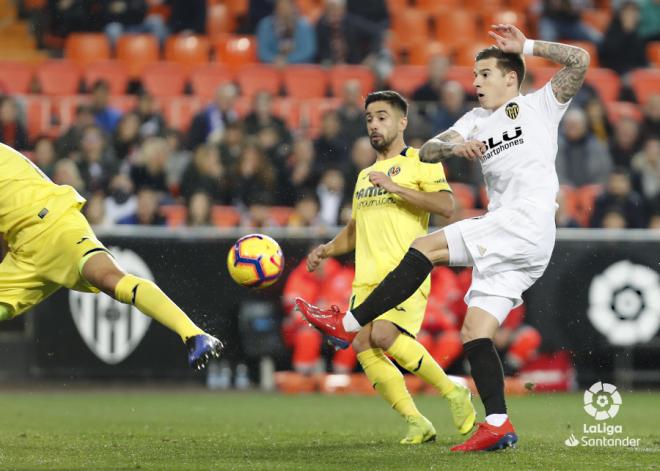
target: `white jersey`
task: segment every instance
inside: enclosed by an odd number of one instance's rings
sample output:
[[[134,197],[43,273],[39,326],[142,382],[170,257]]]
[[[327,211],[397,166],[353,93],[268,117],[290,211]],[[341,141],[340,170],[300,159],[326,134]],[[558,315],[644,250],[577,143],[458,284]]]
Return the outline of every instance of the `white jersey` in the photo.
[[[486,144],[487,150],[480,160],[489,199],[488,211],[494,211],[500,208],[511,208],[531,207],[540,212],[553,214],[556,209],[556,197],[559,187],[555,166],[558,125],[570,102],[562,104],[558,102],[548,81],[544,87],[530,94],[516,96],[494,111],[478,108],[473,109],[458,120],[450,129],[456,131],[466,140],[480,140]]]

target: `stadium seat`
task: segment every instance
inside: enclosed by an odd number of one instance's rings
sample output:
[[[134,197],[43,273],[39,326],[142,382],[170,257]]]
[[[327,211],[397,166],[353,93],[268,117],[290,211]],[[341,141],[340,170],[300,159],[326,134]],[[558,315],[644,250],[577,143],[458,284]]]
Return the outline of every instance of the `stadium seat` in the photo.
[[[204,100],[208,100],[214,97],[219,86],[228,83],[233,82],[234,74],[232,70],[224,64],[212,63],[213,64],[203,65],[193,69],[190,75],[190,81],[194,95]]]
[[[471,12],[466,10],[456,9],[440,14],[434,16],[435,22],[435,36],[437,40],[444,43],[449,49],[455,49],[463,45],[473,43],[476,38],[480,37],[477,30],[477,16]]]
[[[386,2],[388,10],[390,16],[394,16],[399,14],[410,6],[408,0],[387,0]],[[416,5],[419,9],[419,0],[416,3]]]
[[[534,79],[534,83],[533,85],[535,89],[541,88],[543,86],[551,79],[558,70],[560,70],[558,66],[553,67],[542,67],[528,68],[529,72],[533,75]],[[527,61],[528,57],[525,58]]]
[[[438,41],[430,41],[424,39],[423,43],[417,43],[411,44],[407,51],[408,57],[408,64],[413,65],[422,65],[426,66],[432,57],[437,55],[448,56],[449,52],[448,48],[442,43]]]
[[[219,4],[214,4],[207,8],[207,34],[212,38],[214,38],[224,34],[230,34],[234,32],[235,26],[235,19],[227,5],[221,3]]]
[[[428,68],[421,65],[398,65],[394,67],[392,74],[389,76],[389,86],[403,95],[407,97],[411,97],[413,92],[427,81],[428,75]]]
[[[415,7],[429,15],[434,15],[448,11],[448,10],[460,7],[462,2],[459,0],[415,0]]]
[[[480,5],[480,11],[484,11],[482,32],[481,32],[480,36],[491,41],[489,45],[494,43],[492,39],[488,36],[487,32],[492,24],[512,24],[520,29],[523,33],[528,34],[529,30],[527,26],[527,19],[524,12],[510,9],[501,9],[501,0],[488,0],[487,4]],[[478,0],[480,3],[484,0]]]
[[[275,222],[279,226],[287,226],[290,218],[293,213],[294,209],[290,207],[284,206],[272,206],[269,210],[269,215],[271,220]]]
[[[200,100],[195,97],[182,96],[180,97],[170,97],[159,100],[161,110],[168,126],[183,132],[187,132],[194,116],[202,107]]]
[[[258,62],[257,55],[257,44],[255,36],[243,35],[230,35],[221,37],[214,41],[215,61],[224,63],[236,70],[248,64],[253,64]]]
[[[253,96],[256,92],[263,90],[267,91],[275,96],[279,94],[280,86],[280,73],[274,67],[267,65],[255,64],[241,68],[237,75],[237,81],[241,90],[241,94],[249,98]]]
[[[93,85],[96,81],[102,79],[109,83],[110,91],[111,95],[120,95],[126,92],[128,80],[128,75],[122,63],[116,60],[107,60],[102,62],[91,63],[86,66],[83,72],[83,77],[86,89],[90,90]]]
[[[226,4],[230,11],[230,14],[234,17],[241,16],[245,16],[248,12],[249,4],[249,0],[224,0],[220,2]]]
[[[149,65],[159,61],[159,45],[157,40],[154,36],[146,34],[141,34],[137,35],[131,34],[120,36],[117,45],[117,57],[124,65],[130,77],[137,79],[142,75],[144,68]]]
[[[429,37],[429,15],[425,12],[410,8],[403,11],[399,14],[391,17],[392,29],[400,40],[403,40],[408,37],[415,36]]]
[[[170,36],[166,41],[165,46],[165,60],[182,65],[187,72],[196,66],[208,63],[210,54],[210,44],[208,39],[204,36],[184,34]]]
[[[478,52],[485,48],[490,46],[490,43],[479,42],[469,43],[471,44],[462,45],[456,52],[454,56],[454,61],[451,62],[458,66],[473,67],[475,63],[475,58]]]
[[[476,196],[474,190],[472,186],[468,184],[455,182],[449,182],[450,186],[453,192],[454,198],[460,203],[460,208],[465,209],[474,209],[476,201]]]
[[[368,67],[360,65],[336,65],[329,69],[330,88],[333,96],[338,97],[343,97],[343,86],[346,81],[351,80],[358,80],[361,85],[361,93],[365,95],[373,91],[375,86],[375,80],[372,72]]]
[[[0,93],[4,92],[8,94],[25,94],[29,93],[34,73],[34,67],[30,64],[26,62],[10,61],[0,61],[0,89]]]
[[[24,95],[16,97],[19,106],[23,109],[26,118],[26,125],[29,139],[31,141],[41,134],[48,134],[51,127],[51,98],[39,95]]]
[[[171,227],[175,227],[184,225],[186,221],[187,215],[187,209],[185,205],[179,204],[171,204],[169,205],[164,205],[160,206],[159,210],[161,214],[166,220],[167,226]]]
[[[117,109],[123,113],[127,112],[134,109],[137,105],[138,99],[137,95],[117,95],[109,97],[109,105],[112,107]]]
[[[643,118],[642,112],[636,104],[628,102],[615,101],[605,102],[608,118],[614,124],[622,118],[631,118],[638,122],[641,122]]]
[[[328,81],[328,75],[326,70],[320,66],[316,65],[291,65],[283,69],[282,77],[286,95],[292,98],[299,99],[321,98],[326,96]]]
[[[295,3],[301,15],[305,17],[311,24],[315,24],[317,22],[323,11],[323,7],[322,2],[315,0],[297,0]]]
[[[229,228],[238,226],[241,218],[241,214],[234,206],[214,205],[211,212],[211,218],[214,225],[221,228]]]
[[[589,53],[590,57],[590,68],[595,68],[599,67],[598,54],[597,46],[593,43],[588,41],[561,41],[574,46],[579,47],[585,50]]]
[[[652,95],[656,94],[660,94],[660,70],[656,69],[641,69],[633,71],[630,75],[630,82],[633,89],[638,100],[641,104],[645,104]]]
[[[110,59],[110,44],[105,34],[101,33],[72,33],[65,39],[65,57],[82,67],[94,62]]]
[[[557,67],[558,71],[558,64],[551,61],[542,57],[536,56],[525,56],[524,59],[526,67],[530,69],[541,68],[548,68]]]
[[[44,62],[37,67],[36,75],[39,81],[41,88],[42,94],[59,96],[77,94],[79,83],[81,77],[80,72],[75,64],[67,60],[49,60]]]
[[[617,100],[619,96],[620,86],[620,80],[618,75],[612,70],[604,68],[596,68],[590,67],[587,72],[585,80],[588,84],[594,87],[603,101],[608,102]]]
[[[283,119],[291,130],[297,130],[300,126],[300,101],[292,98],[275,97],[273,101],[273,114]]]
[[[646,51],[648,60],[650,64],[654,65],[656,67],[660,67],[660,41],[650,41],[647,45]]]
[[[185,73],[179,65],[168,62],[157,62],[159,63],[150,64],[146,66],[143,72],[141,81],[143,86],[147,92],[156,97],[178,96],[184,93],[186,78]]]
[[[603,190],[603,185],[597,184],[585,185],[576,189],[577,219],[582,227],[589,227],[589,223],[594,207],[594,202],[596,198]]]
[[[335,110],[340,106],[341,101],[337,98],[321,98],[323,99],[306,100],[302,102],[300,111],[301,115],[301,127],[308,129],[311,136],[316,136],[320,128],[322,116],[326,111]]]
[[[471,94],[474,93],[474,76],[473,67],[465,67],[453,66],[448,69],[446,80],[453,80],[458,82],[462,85],[466,92]]]
[[[612,16],[611,12],[604,9],[584,9],[581,16],[582,22],[601,32],[605,32],[610,24]]]

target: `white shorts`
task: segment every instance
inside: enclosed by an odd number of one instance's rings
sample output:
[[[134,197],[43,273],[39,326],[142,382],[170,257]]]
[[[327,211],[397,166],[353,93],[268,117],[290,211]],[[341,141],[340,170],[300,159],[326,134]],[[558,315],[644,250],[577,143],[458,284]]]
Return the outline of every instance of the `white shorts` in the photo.
[[[499,209],[482,217],[463,220],[450,225],[443,229],[448,245],[450,266],[473,266],[472,283],[465,297],[466,305],[480,307],[490,313],[502,323],[511,309],[522,304],[522,295],[544,272],[550,259],[554,245],[555,233],[554,220],[540,217],[530,220],[515,210]],[[510,299],[512,304],[493,301],[484,306],[484,296],[494,296]],[[525,231],[526,225],[531,230]]]

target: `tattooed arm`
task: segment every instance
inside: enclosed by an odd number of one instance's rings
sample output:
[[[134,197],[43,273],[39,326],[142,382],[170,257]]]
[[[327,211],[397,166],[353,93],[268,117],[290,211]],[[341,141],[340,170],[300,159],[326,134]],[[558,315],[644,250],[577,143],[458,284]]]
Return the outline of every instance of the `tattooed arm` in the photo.
[[[553,92],[559,102],[566,103],[576,94],[582,85],[590,62],[590,56],[584,49],[577,47],[554,42],[534,41],[533,55],[545,58],[565,66],[552,77],[551,84]],[[522,53],[525,40],[527,39],[522,32],[512,25],[500,25],[492,25],[493,31],[488,34],[496,40],[497,46],[505,52]]]
[[[463,137],[457,132],[453,130],[448,130],[427,141],[421,148],[419,153],[421,161],[431,163],[442,161],[452,157],[462,157],[470,159],[474,159],[480,157],[486,149],[484,144],[480,141],[475,140],[465,141]]]

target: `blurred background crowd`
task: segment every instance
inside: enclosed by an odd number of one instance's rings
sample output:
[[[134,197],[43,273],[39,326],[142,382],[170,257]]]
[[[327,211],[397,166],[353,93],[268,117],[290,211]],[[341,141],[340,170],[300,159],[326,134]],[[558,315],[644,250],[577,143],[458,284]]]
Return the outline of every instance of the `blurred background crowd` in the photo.
[[[363,97],[372,90],[391,88],[402,92],[411,102],[406,142],[414,147],[446,128],[474,105],[471,67],[475,52],[491,43],[485,34],[490,23],[512,22],[533,38],[569,42],[587,48],[592,56],[592,70],[560,126],[557,168],[562,187],[557,218],[559,227],[660,228],[660,1],[543,0],[295,0],[1,0],[4,22],[0,29],[0,141],[27,153],[55,182],[72,185],[89,199],[85,214],[98,227],[118,224],[265,227],[271,226],[314,227],[342,225],[350,216],[351,191],[357,174],[375,159],[363,123]],[[458,201],[457,219],[482,213],[488,205],[478,167],[464,159],[446,162],[446,171]],[[543,86],[557,68],[540,58],[529,58],[523,94]],[[432,223],[440,226],[449,222],[435,218]]]

